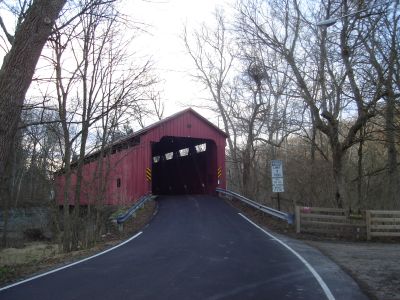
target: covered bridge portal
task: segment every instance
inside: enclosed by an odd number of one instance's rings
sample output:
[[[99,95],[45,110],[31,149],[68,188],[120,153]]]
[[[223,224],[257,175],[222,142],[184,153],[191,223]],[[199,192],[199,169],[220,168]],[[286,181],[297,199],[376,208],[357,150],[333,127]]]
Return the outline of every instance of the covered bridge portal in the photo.
[[[187,109],[143,129],[109,146],[107,153],[103,160],[102,176],[99,176],[99,153],[95,153],[86,157],[83,172],[83,180],[80,204],[86,205],[101,200],[106,204],[113,205],[132,203],[141,196],[150,192],[157,195],[166,194],[211,194],[215,192],[216,187],[226,188],[225,165],[225,156],[226,134],[192,109]],[[62,204],[64,200],[65,174],[60,173],[56,178],[58,203]],[[72,188],[76,183],[76,177],[73,173],[71,184]],[[75,204],[74,199],[69,198],[70,204]],[[104,165],[109,166],[108,170],[104,170]],[[100,188],[102,183],[104,188]],[[73,197],[75,193],[70,193]]]
[[[153,144],[152,149],[152,190],[153,194],[193,194],[212,193],[215,189],[218,183],[217,151],[215,142],[211,140],[195,138],[165,136],[158,142]]]

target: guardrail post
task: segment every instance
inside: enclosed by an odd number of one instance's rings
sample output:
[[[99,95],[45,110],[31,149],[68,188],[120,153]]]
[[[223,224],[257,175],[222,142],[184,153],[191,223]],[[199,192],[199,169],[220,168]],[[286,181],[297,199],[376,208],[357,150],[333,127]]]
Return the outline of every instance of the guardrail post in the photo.
[[[295,217],[295,215],[293,214],[288,214],[288,221],[287,221],[289,225],[293,225]]]
[[[371,240],[371,212],[370,210],[366,210],[366,228],[367,236],[367,240]]]
[[[301,218],[300,210],[300,206],[297,206],[296,204],[295,209],[295,213],[296,229],[296,233],[300,233],[301,231],[301,222],[300,218]]]

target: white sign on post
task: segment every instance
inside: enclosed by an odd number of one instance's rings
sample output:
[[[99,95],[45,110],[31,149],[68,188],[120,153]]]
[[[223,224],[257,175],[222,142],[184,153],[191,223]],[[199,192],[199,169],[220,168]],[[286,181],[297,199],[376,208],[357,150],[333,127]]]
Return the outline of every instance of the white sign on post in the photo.
[[[275,193],[280,193],[284,192],[284,189],[283,178],[273,178],[272,181],[272,191]]]
[[[283,177],[282,165],[282,161],[280,160],[272,160],[271,162],[271,166],[272,178]]]
[[[277,186],[281,186],[279,185],[283,186],[283,178],[272,178],[272,184]]]
[[[272,191],[275,193],[279,193],[284,192],[283,173],[282,164],[282,160],[272,160],[271,163]]]

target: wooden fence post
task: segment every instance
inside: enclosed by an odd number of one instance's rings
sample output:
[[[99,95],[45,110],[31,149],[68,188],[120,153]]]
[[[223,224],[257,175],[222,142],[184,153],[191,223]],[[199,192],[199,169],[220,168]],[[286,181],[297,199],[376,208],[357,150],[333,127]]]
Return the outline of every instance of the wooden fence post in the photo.
[[[371,212],[370,210],[366,210],[366,228],[367,236],[367,240],[370,240],[371,238]]]
[[[300,210],[300,206],[297,206],[296,204],[295,209],[295,213],[296,229],[296,233],[300,233],[301,231],[301,222],[300,217],[301,219]]]

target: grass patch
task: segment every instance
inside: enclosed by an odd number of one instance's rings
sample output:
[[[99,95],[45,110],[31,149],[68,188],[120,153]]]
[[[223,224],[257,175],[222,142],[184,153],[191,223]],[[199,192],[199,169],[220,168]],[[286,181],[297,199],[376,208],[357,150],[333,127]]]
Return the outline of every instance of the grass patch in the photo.
[[[41,261],[49,257],[57,255],[60,251],[58,244],[52,244],[41,242],[34,242],[32,243],[25,244],[25,247],[21,248],[7,248],[0,251],[0,267],[23,264],[28,264],[36,262]]]
[[[0,266],[0,282],[4,282],[8,281],[13,278],[15,277],[16,273],[13,267],[9,266]]]

